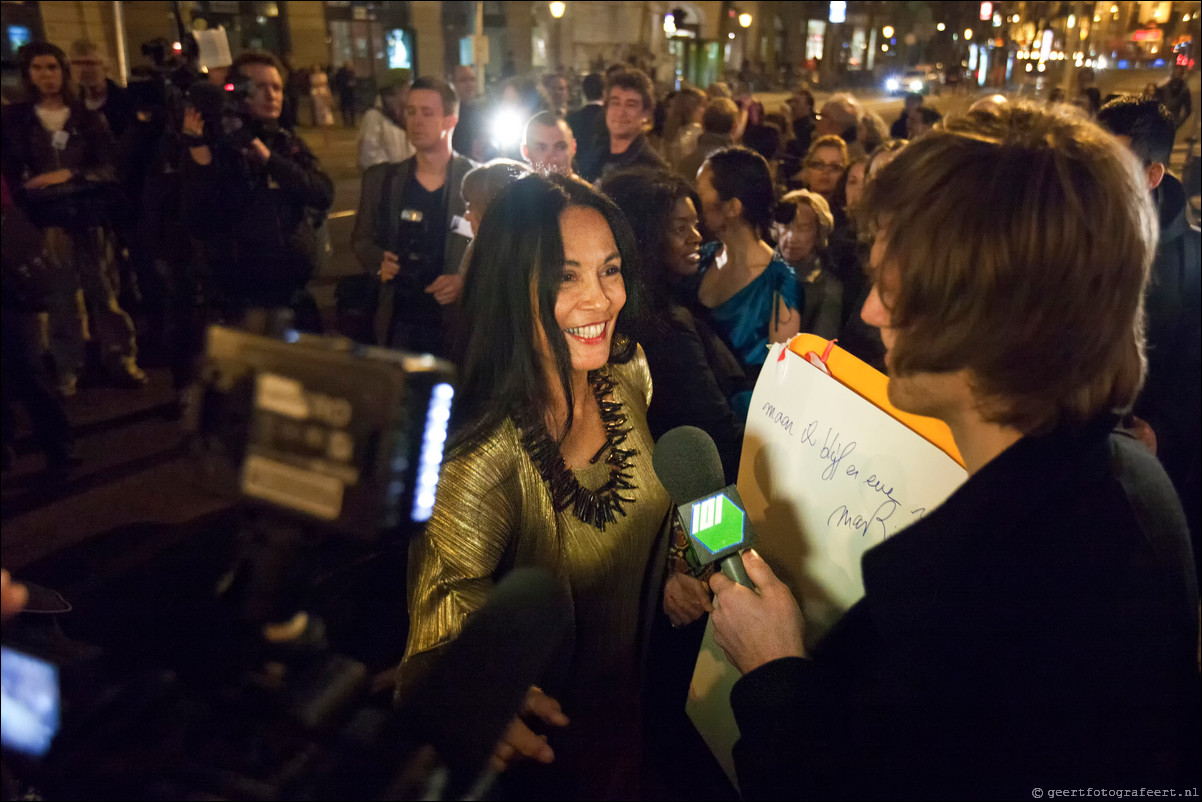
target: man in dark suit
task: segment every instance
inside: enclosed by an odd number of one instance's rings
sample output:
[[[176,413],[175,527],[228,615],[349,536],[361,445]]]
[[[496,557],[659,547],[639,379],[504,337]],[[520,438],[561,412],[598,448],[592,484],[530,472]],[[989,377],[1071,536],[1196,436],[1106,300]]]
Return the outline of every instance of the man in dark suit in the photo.
[[[596,141],[604,130],[605,109],[603,104],[604,88],[604,80],[599,73],[588,73],[582,80],[582,92],[585,102],[581,107],[567,114],[565,118],[573,133],[574,138],[583,152],[590,152],[595,147]]]

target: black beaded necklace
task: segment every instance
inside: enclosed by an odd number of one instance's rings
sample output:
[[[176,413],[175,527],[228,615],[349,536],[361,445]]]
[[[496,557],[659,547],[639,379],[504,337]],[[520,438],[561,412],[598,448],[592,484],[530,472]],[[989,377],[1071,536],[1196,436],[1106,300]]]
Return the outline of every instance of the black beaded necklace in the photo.
[[[603,453],[608,453],[606,460],[610,467],[609,480],[595,491],[581,486],[572,470],[567,467],[556,441],[550,435],[543,420],[528,410],[513,415],[520,434],[521,443],[548,487],[554,508],[558,511],[570,508],[577,519],[602,531],[619,516],[625,516],[624,504],[633,503],[635,499],[621,495],[623,491],[638,489],[631,481],[631,460],[638,450],[621,448],[630,431],[621,403],[609,399],[616,382],[600,371],[590,371],[588,379],[597,402],[606,436],[606,444],[591,461],[596,462]]]

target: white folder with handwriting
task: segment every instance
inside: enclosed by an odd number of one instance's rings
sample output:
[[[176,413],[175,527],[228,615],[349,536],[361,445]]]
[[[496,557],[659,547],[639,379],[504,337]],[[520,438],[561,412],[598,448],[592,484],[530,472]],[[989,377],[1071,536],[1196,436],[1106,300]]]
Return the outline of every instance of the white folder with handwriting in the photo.
[[[805,618],[807,648],[816,643],[864,592],[859,560],[865,551],[913,523],[945,500],[967,477],[946,427],[936,421],[900,413],[887,402],[885,376],[815,335],[801,335],[788,344],[773,345],[754,389],[744,438],[737,486],[758,539],[755,548],[798,598]],[[739,736],[730,705],[730,691],[739,675],[714,641],[712,622],[704,635],[686,706],[688,715],[733,783],[737,784],[731,750]]]

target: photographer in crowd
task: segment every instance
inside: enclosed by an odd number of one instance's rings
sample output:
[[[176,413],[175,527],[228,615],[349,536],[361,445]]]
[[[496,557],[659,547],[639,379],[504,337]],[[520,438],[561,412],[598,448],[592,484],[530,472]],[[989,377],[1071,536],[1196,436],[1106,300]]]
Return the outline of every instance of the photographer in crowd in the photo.
[[[219,119],[205,119],[195,107],[186,111],[182,132],[190,157],[184,160],[183,202],[184,218],[193,235],[204,242],[214,302],[227,320],[236,321],[250,308],[293,308],[298,329],[321,330],[315,305],[304,289],[317,261],[316,227],[333,202],[333,184],[303,140],[278,125],[283,105],[283,68],[276,55],[254,50],[236,57],[227,76],[236,106],[225,111]]]
[[[374,165],[365,172],[352,243],[354,252],[364,270],[379,276],[381,283],[393,282],[395,288],[387,346],[447,356],[449,344],[445,332],[452,322],[444,317],[444,308],[458,300],[463,285],[459,270],[469,239],[465,205],[460,191],[465,175],[476,163],[455,153],[451,143],[458,120],[459,100],[455,90],[445,81],[432,77],[419,77],[411,87],[405,109],[407,132],[416,154],[403,162]]]

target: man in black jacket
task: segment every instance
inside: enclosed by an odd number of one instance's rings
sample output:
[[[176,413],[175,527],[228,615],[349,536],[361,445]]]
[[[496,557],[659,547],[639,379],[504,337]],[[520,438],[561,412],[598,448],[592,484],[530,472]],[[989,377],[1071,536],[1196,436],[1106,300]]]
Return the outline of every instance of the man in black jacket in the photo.
[[[292,308],[299,328],[321,330],[314,303],[304,290],[318,259],[316,230],[333,200],[333,183],[304,142],[278,125],[283,103],[283,67],[272,53],[250,51],[235,58],[226,80],[245,92],[241,115],[206,122],[195,108],[187,111],[182,132],[191,157],[184,159],[183,201],[184,217],[194,236],[203,241],[214,299],[225,316],[236,320],[251,308]],[[215,136],[212,128],[232,129],[223,136]]]
[[[464,175],[475,166],[474,162],[455,153],[451,146],[460,108],[456,91],[444,80],[426,76],[414,81],[406,102],[407,133],[417,153],[403,162],[372,166],[364,175],[359,210],[352,238],[354,252],[364,270],[394,287],[392,315],[385,343],[390,347],[449,356],[454,322],[448,308],[458,300],[462,287],[461,267],[470,237],[461,190]]]
[[[947,422],[970,475],[967,482],[934,511],[863,555],[864,595],[807,655],[800,611],[790,592],[754,552],[743,556],[758,593],[715,576],[715,639],[743,674],[730,697],[742,736],[734,753],[744,798],[1028,798],[1064,788],[1186,788],[1195,784],[1199,769],[1198,594],[1184,517],[1162,468],[1140,442],[1112,432],[1117,414],[1133,404],[1143,376],[1141,301],[1155,247],[1155,215],[1141,178],[1118,143],[1075,115],[1011,105],[996,114],[971,113],[909,145],[869,183],[859,206],[877,231],[870,263],[874,285],[861,316],[882,330],[893,405]]]
[[[1158,211],[1160,234],[1146,299],[1148,352],[1148,374],[1133,412],[1150,426],[1155,435],[1155,450],[1179,495],[1191,530],[1196,560],[1199,556],[1200,458],[1202,451],[1202,307],[1202,233],[1188,223],[1185,192],[1180,182],[1166,171],[1174,142],[1175,122],[1169,110],[1156,100],[1146,100],[1136,96],[1124,96],[1108,102],[1099,112],[1097,122],[1125,143],[1143,165],[1147,186]]]
[[[591,149],[579,157],[579,174],[587,181],[595,181],[607,172],[633,166],[645,166],[667,169],[667,164],[651,147],[643,131],[644,124],[655,111],[654,89],[650,79],[641,71],[630,69],[614,73],[607,83],[605,97],[605,134],[596,141]]]
[[[581,151],[582,155],[591,152],[597,139],[603,134],[605,128],[604,79],[599,73],[589,73],[582,78],[581,87],[584,103],[581,107],[566,114],[566,120]]]

